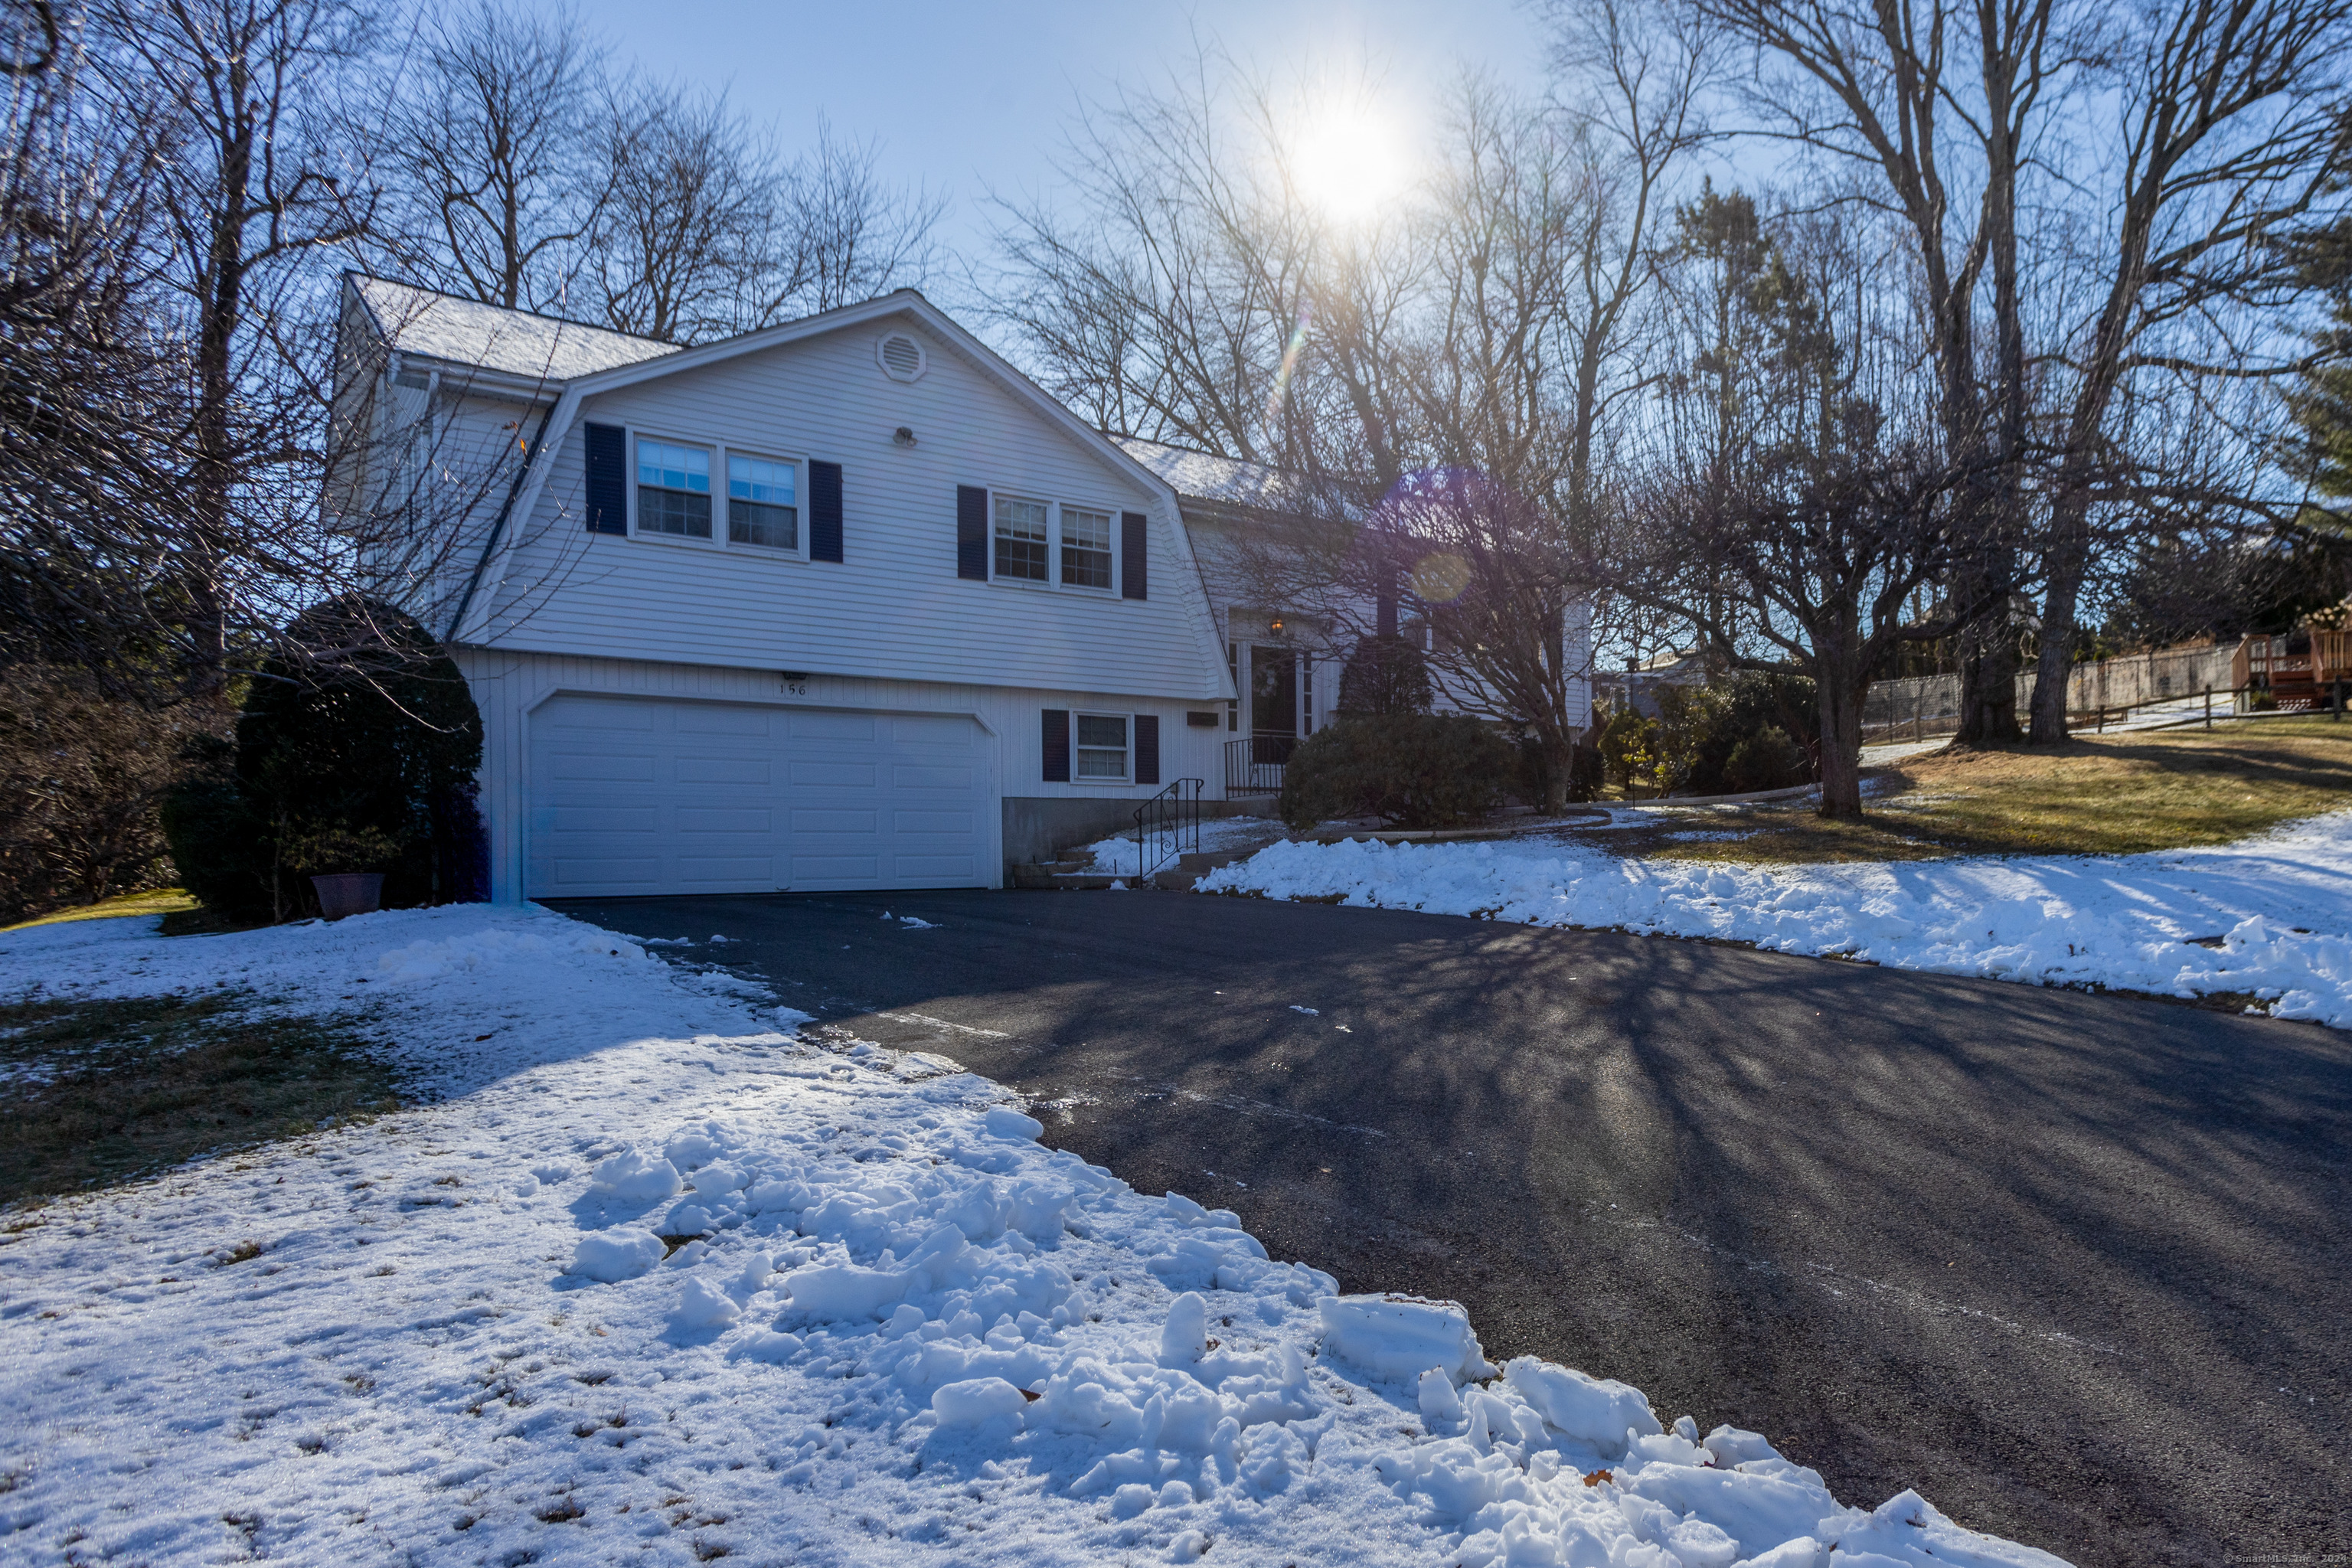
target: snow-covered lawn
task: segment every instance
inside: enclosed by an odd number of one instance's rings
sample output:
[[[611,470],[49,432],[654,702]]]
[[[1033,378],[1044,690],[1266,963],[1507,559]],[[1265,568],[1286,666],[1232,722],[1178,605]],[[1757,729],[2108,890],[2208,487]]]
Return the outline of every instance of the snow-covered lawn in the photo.
[[[2263,999],[2271,1015],[2352,1028],[2352,811],[2300,821],[2242,843],[2129,857],[1972,858],[1916,862],[1753,866],[1677,858],[1627,859],[1558,839],[1416,845],[1279,843],[1204,879],[1201,889],[1285,899],[1339,897],[1349,904],[1486,916],[1510,921],[1735,940],[1789,953],[1841,954],[1895,967],[2047,984],[2095,984],[2183,996],[2244,992]]]
[[[1455,1307],[1336,1295],[1328,1277],[1268,1258],[1229,1213],[1133,1192],[1108,1173],[1046,1148],[1003,1090],[942,1058],[795,1034],[802,1017],[707,966],[671,966],[626,939],[542,912],[458,908],[214,938],[156,939],[147,920],[59,925],[0,938],[0,991],[135,994],[231,984],[325,1010],[369,1005],[431,1105],[13,1215],[0,1266],[0,1559],[71,1562],[522,1563],[1567,1563],[1620,1568],[1873,1568],[2056,1561],[1953,1526],[1910,1491],[1861,1511],[1749,1432],[1661,1424],[1638,1391],[1527,1357],[1495,1369]]]

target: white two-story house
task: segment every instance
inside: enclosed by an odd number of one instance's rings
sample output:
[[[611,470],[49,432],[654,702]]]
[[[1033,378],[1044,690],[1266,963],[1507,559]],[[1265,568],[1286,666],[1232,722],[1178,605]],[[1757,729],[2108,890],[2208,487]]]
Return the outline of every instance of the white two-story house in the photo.
[[[332,512],[371,563],[373,586],[450,645],[486,724],[481,793],[498,899],[1002,885],[1007,864],[1127,826],[1139,803],[1189,777],[1217,799],[1236,689],[1173,489],[911,290],[695,349],[660,343],[352,275],[345,285]]]
[[[485,721],[481,795],[498,899],[1003,885],[1010,864],[1129,828],[1139,805],[1195,779],[1211,803],[1278,790],[1283,758],[1335,711],[1349,638],[1273,604],[1235,568],[1234,541],[1280,518],[1283,484],[1273,469],[1095,431],[913,290],[691,349],[352,274],[344,280],[328,511],[362,556],[373,594],[407,610],[452,649]]]

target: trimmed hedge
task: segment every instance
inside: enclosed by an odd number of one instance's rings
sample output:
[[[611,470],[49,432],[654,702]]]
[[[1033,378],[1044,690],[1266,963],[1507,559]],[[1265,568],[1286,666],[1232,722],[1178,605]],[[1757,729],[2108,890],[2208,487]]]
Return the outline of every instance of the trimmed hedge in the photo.
[[[382,871],[385,908],[478,900],[488,897],[487,837],[474,795],[483,742],[480,718],[460,671],[416,622],[387,605],[343,598],[311,609],[288,628],[289,653],[271,658],[250,681],[234,742],[202,742],[190,752],[191,776],[165,802],[162,818],[184,884],[205,906],[233,920],[286,920],[318,912],[310,875],[343,871]]]
[[[1305,829],[1322,820],[1368,816],[1407,828],[1440,828],[1480,821],[1496,806],[1517,769],[1514,747],[1490,726],[1462,715],[1399,714],[1344,716],[1302,742],[1288,761],[1280,804],[1281,817],[1294,829]]]

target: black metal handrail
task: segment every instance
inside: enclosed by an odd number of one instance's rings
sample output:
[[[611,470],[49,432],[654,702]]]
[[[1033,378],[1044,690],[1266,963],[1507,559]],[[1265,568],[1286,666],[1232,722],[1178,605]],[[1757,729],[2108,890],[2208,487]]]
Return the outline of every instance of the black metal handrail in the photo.
[[[1185,853],[1200,851],[1201,795],[1205,783],[1199,778],[1180,778],[1134,813],[1139,859],[1138,884],[1145,883],[1165,863]]]
[[[1285,766],[1299,743],[1297,736],[1279,733],[1256,734],[1227,742],[1224,746],[1227,796],[1277,795],[1282,791]]]

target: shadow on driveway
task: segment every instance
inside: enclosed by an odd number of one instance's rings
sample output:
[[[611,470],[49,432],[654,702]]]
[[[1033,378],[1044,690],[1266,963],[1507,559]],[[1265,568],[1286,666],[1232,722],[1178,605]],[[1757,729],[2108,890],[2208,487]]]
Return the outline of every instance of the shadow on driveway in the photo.
[[[1331,1271],[1349,1290],[1403,1289],[1465,1300],[1493,1359],[1531,1352],[1643,1387],[1661,1413],[1759,1429],[1862,1507],[1913,1485],[1959,1521],[2091,1563],[2190,1563],[2352,1551],[2352,1441],[2347,1425],[2352,1042],[2333,1032],[2146,1001],[1940,977],[1620,932],[1554,931],[1409,913],[1170,894],[938,893],[572,901],[565,910],[635,935],[730,939],[692,953],[759,972],[793,1005],[888,1045],[943,1052],[1042,1102],[1047,1137],[1150,1192],[1171,1188],[1237,1212],[1272,1251]]]

